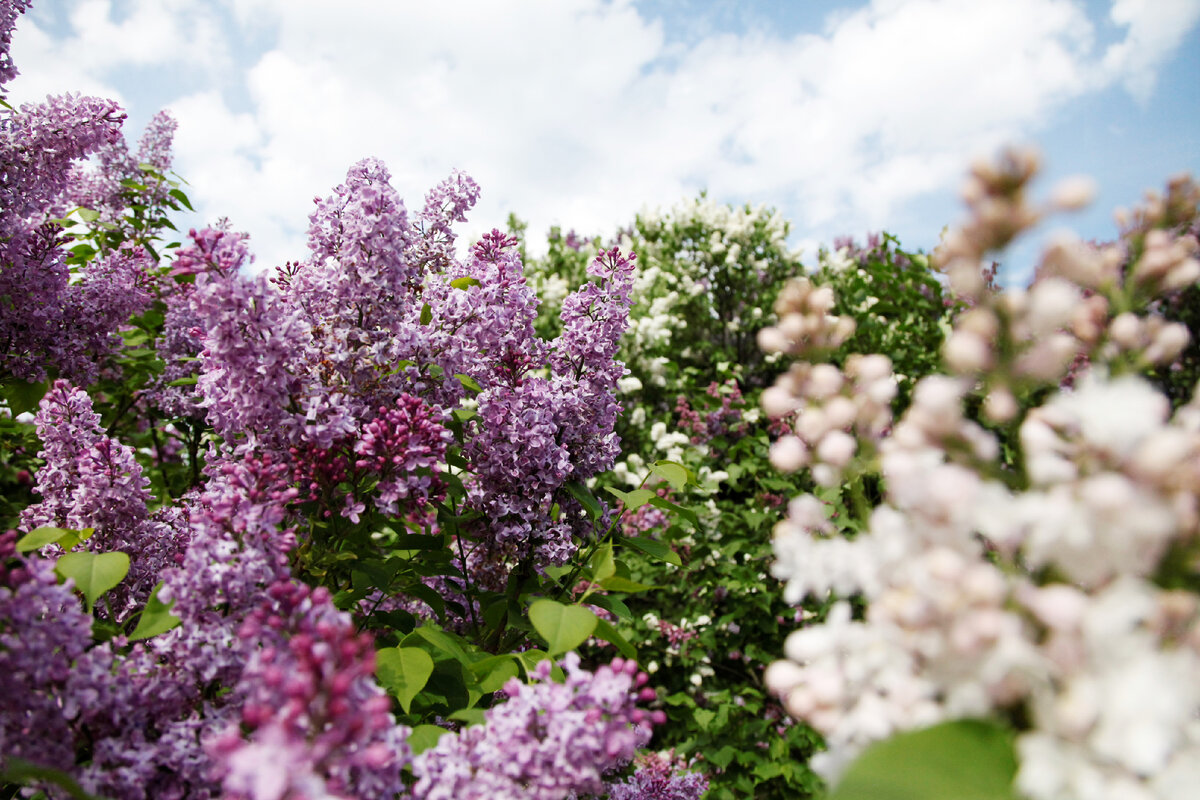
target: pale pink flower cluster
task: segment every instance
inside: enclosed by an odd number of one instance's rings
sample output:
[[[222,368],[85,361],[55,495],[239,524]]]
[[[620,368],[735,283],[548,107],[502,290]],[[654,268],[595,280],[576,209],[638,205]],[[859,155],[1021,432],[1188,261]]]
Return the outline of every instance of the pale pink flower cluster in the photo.
[[[828,748],[812,765],[832,780],[869,744],[904,730],[969,716],[1018,721],[1016,789],[1032,800],[1074,797],[1150,800],[1191,797],[1200,782],[1200,599],[1167,576],[1192,573],[1200,542],[1200,395],[1173,414],[1167,398],[1134,371],[1150,364],[1169,364],[1188,346],[1188,330],[1155,314],[1157,299],[1200,279],[1196,240],[1186,230],[1197,218],[1197,184],[1178,179],[1135,214],[1119,246],[1098,247],[1060,238],[1051,243],[1030,289],[1000,293],[983,276],[984,256],[1040,219],[1024,191],[1037,166],[1033,156],[1014,151],[995,165],[976,166],[966,193],[973,216],[962,229],[949,234],[935,258],[969,308],[959,315],[942,353],[949,375],[932,375],[917,382],[909,409],[891,426],[884,360],[864,373],[865,357],[849,357],[846,372],[818,362],[847,325],[829,314],[836,299],[804,281],[793,293],[800,298],[761,344],[802,357],[763,397],[767,413],[789,419],[793,431],[777,442],[771,460],[786,472],[808,466],[821,491],[796,498],[774,532],[775,575],[786,581],[785,600],[859,595],[867,604],[859,620],[846,600],[836,601],[824,622],[793,632],[765,680],[790,711],[824,734]],[[872,508],[859,493],[859,533],[847,540],[829,504],[839,491],[851,497],[864,474],[882,478],[883,499]],[[1051,207],[1076,207],[1082,200],[1082,183],[1057,190]],[[1007,433],[1004,440],[967,416],[969,407]]]

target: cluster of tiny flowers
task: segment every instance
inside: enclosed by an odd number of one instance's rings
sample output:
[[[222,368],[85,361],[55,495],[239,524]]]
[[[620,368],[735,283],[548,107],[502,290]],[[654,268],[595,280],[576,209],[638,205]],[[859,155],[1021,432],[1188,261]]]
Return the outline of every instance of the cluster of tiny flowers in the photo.
[[[668,753],[649,753],[639,756],[635,762],[637,769],[631,777],[623,781],[610,784],[608,800],[698,800],[708,790],[708,780],[703,774],[686,770],[687,764]]]
[[[744,402],[742,394],[736,380],[731,379],[722,384],[712,382],[705,391],[708,396],[720,402],[720,406],[705,412],[694,410],[685,395],[679,395],[676,402],[675,411],[680,429],[690,432],[691,444],[706,444],[716,437],[730,435],[735,437],[745,434],[747,426],[743,420]]]
[[[1160,588],[1154,582],[1175,548],[1191,550],[1200,522],[1200,395],[1176,412],[1152,385],[1125,370],[1179,354],[1179,341],[1147,358],[1155,337],[1141,338],[1138,359],[1111,332],[1125,313],[1144,331],[1176,331],[1146,309],[1156,292],[1180,288],[1173,275],[1193,273],[1191,236],[1169,232],[1197,215],[1193,183],[1174,181],[1165,201],[1138,217],[1132,259],[1085,283],[1108,259],[1103,248],[1076,253],[1073,266],[1064,261],[1062,240],[1051,244],[1034,285],[1027,292],[999,293],[989,286],[980,264],[986,251],[1006,243],[1039,216],[1024,200],[1024,184],[1034,172],[1031,157],[1017,152],[993,167],[977,166],[967,193],[974,215],[963,229],[950,234],[940,258],[955,288],[971,300],[948,340],[945,361],[956,377],[934,374],[915,384],[911,408],[888,430],[843,429],[873,448],[884,496],[852,541],[837,536],[826,505],[811,495],[796,498],[775,531],[776,575],[787,580],[785,599],[859,594],[868,604],[862,619],[853,620],[848,602],[835,602],[825,623],[795,631],[786,642],[787,659],[770,666],[765,681],[792,712],[824,734],[828,747],[812,764],[834,780],[863,747],[892,733],[949,719],[1019,712],[1017,789],[1035,800],[1075,797],[1168,800],[1189,796],[1197,776],[1200,663],[1200,606],[1194,593]],[[1002,467],[1000,440],[963,414],[974,392],[985,417],[1010,423],[1019,450],[1018,469]],[[791,413],[813,392],[804,384],[763,397],[774,412]],[[1069,389],[1057,388],[1076,352],[1090,364]],[[1042,405],[1023,411],[1015,390],[1045,387]],[[1059,208],[1076,205],[1080,188],[1071,184],[1055,193]],[[799,373],[810,377],[827,365],[802,364]]]
[[[380,407],[378,416],[364,426],[360,438],[354,446],[356,468],[370,470],[380,476],[373,502],[380,511],[394,515],[399,513],[398,501],[413,503],[428,501],[439,493],[441,487],[434,474],[445,458],[447,447],[453,436],[441,423],[439,412],[416,397],[405,394],[399,397],[394,407]]]
[[[166,525],[151,518],[146,505],[150,501],[149,484],[131,448],[105,435],[87,393],[59,379],[43,397],[35,421],[43,446],[38,456],[46,463],[37,473],[35,490],[43,499],[22,511],[21,524],[27,530],[47,526],[95,530],[85,546],[99,552],[119,550],[131,555],[130,572],[109,599],[118,621],[145,602],[163,569],[173,565],[187,543]]]
[[[315,800],[328,797],[375,798],[393,797],[403,789],[401,770],[410,758],[406,728],[397,726],[390,712],[391,701],[374,680],[374,647],[370,636],[356,633],[349,616],[336,610],[327,591],[284,580],[273,584],[266,592],[269,602],[254,610],[237,632],[243,640],[260,640],[264,646],[253,655],[241,677],[240,695],[246,697],[237,723],[209,743],[227,800]]]
[[[875,444],[889,429],[892,419],[890,404],[896,393],[896,381],[889,358],[881,355],[862,356],[855,354],[848,358],[844,370],[828,363],[814,364],[797,362],[762,394],[762,403],[769,417],[788,420],[790,431],[771,444],[770,461],[780,471],[792,472],[811,465],[814,481],[823,486],[837,485],[846,469],[859,452],[859,441]],[[780,325],[786,324],[790,316],[783,316]]]
[[[807,277],[792,279],[784,288],[775,303],[775,310],[779,320],[777,324],[763,328],[758,335],[760,348],[769,353],[781,353],[804,358],[817,357],[836,349],[852,336],[857,326],[852,318],[831,314],[836,298],[830,287],[816,287]]]
[[[59,769],[71,768],[75,760],[74,739],[61,707],[62,688],[70,674],[73,662],[80,656],[91,637],[92,618],[85,614],[69,583],[59,583],[51,561],[34,556],[21,556],[16,553],[17,531],[0,533],[0,672],[3,676],[4,691],[0,692],[0,768],[8,758],[19,758]]]
[[[592,673],[579,667],[577,655],[571,653],[561,663],[567,674],[564,684],[549,680],[552,664],[543,660],[533,671],[534,683],[524,684],[514,678],[503,688],[509,699],[486,712],[484,723],[466,729],[456,735],[443,735],[436,746],[416,757],[412,769],[418,780],[412,788],[413,800],[510,800],[557,800],[604,791],[604,774],[631,761],[637,749],[649,739],[651,725],[666,721],[662,711],[644,712],[636,703],[653,701],[654,691],[646,687],[647,675],[638,672],[636,663],[619,658]]]
[[[14,78],[19,73],[10,55],[11,36],[18,17],[28,9],[30,0],[0,0],[0,86]]]
[[[141,253],[117,253],[95,262],[74,281],[66,265],[61,230],[47,219],[65,214],[62,197],[71,180],[74,163],[119,138],[124,113],[111,101],[65,95],[38,105],[25,104],[17,111],[0,110],[0,172],[5,176],[0,191],[0,264],[0,295],[10,298],[10,307],[0,320],[0,335],[8,344],[0,362],[0,370],[22,380],[35,381],[45,378],[47,367],[57,369],[60,376],[86,383],[96,379],[98,364],[113,350],[115,328],[148,302],[139,273],[143,267]]]
[[[92,170],[76,165],[62,201],[66,206],[86,208],[100,213],[99,221],[112,229],[125,228],[124,233],[130,238],[138,232],[134,228],[125,226],[122,215],[131,202],[149,205],[165,200],[169,188],[161,179],[171,166],[171,147],[178,124],[167,111],[160,111],[152,117],[143,134],[136,155],[131,153],[123,136],[102,146],[91,160],[97,165]],[[143,165],[159,175],[149,175]],[[146,188],[133,191],[132,186],[142,186]]]

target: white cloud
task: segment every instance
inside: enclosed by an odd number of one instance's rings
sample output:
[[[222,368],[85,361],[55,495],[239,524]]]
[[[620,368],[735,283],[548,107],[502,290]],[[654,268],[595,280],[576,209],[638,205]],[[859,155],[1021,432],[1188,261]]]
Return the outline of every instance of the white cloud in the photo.
[[[472,217],[472,232],[503,224],[509,210],[529,220],[535,235],[555,223],[608,234],[644,204],[668,204],[705,186],[717,198],[761,200],[783,207],[806,239],[881,227],[915,199],[956,186],[967,159],[1008,140],[1028,138],[1067,102],[1119,82],[1142,95],[1197,18],[1197,2],[1116,0],[1111,15],[1129,34],[1102,54],[1095,53],[1093,25],[1073,0],[881,0],[829,17],[823,32],[787,38],[769,33],[712,34],[669,46],[660,23],[645,20],[628,0],[542,0],[535,2],[378,3],[365,0],[226,0],[221,8],[198,0],[137,0],[117,23],[107,0],[77,0],[73,20],[82,27],[62,41],[19,27],[15,54],[74,86],[103,83],[114,66],[152,64],[179,57],[217,77],[233,63],[222,42],[259,41],[269,49],[249,57],[242,106],[229,84],[201,92],[187,90],[173,106],[181,121],[177,164],[206,220],[225,214],[251,234],[263,266],[303,256],[303,233],[314,195],[326,195],[360,157],[379,156],[411,208],[455,166],[477,178],[484,194]],[[215,28],[220,23],[239,27],[223,38]]]
[[[1106,70],[1112,75],[1123,81],[1126,88],[1135,98],[1144,103],[1149,99],[1157,81],[1157,73],[1163,61],[1173,53],[1200,19],[1200,0],[1113,0],[1110,16],[1113,23],[1129,28],[1125,39],[1109,47],[1104,56],[1103,63]]]

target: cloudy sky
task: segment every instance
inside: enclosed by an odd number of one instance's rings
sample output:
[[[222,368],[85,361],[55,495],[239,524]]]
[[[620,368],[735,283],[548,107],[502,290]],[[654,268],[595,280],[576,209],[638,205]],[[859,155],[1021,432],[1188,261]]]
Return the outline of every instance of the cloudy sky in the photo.
[[[22,73],[7,89],[18,103],[71,89],[116,98],[128,109],[131,140],[155,111],[168,107],[180,122],[175,163],[199,212],[190,226],[225,216],[251,236],[262,267],[301,257],[312,200],[340,182],[351,163],[370,155],[385,160],[410,208],[455,166],[473,175],[484,191],[466,232],[480,234],[515,212],[542,233],[552,224],[606,236],[644,207],[670,205],[703,189],[720,201],[776,205],[793,223],[793,242],[809,251],[836,235],[890,229],[911,247],[932,248],[943,226],[961,217],[957,191],[968,162],[1006,142],[1035,143],[1046,157],[1045,190],[1059,177],[1087,172],[1100,182],[1097,203],[1069,223],[1091,238],[1113,238],[1111,212],[1178,171],[1200,172],[1200,0],[775,0],[445,0],[37,0],[17,25],[11,54]]]

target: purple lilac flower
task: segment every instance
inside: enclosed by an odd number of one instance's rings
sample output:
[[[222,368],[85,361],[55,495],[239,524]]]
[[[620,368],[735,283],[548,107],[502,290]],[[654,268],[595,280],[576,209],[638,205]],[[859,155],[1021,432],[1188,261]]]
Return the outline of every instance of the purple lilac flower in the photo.
[[[608,800],[697,800],[708,790],[708,779],[700,773],[686,771],[686,765],[675,759],[668,753],[652,753],[638,758],[636,772],[629,778],[622,782],[611,784],[609,788]]]
[[[38,225],[69,183],[74,162],[95,152],[103,145],[118,140],[125,114],[114,101],[67,94],[48,98],[43,104],[23,104],[18,112],[0,114],[0,169],[6,177],[0,188],[0,241],[24,230],[29,224]]]
[[[559,800],[578,794],[594,794],[604,790],[603,774],[630,761],[637,749],[649,740],[651,724],[661,724],[666,718],[660,710],[649,714],[635,705],[653,700],[654,691],[644,687],[648,677],[637,671],[636,663],[618,658],[592,673],[580,668],[577,654],[569,653],[562,663],[567,675],[565,683],[550,682],[551,662],[542,660],[533,671],[534,683],[524,684],[514,678],[503,688],[509,699],[485,712],[485,723],[467,728],[456,735],[443,735],[436,746],[416,757],[412,768],[418,780],[412,789],[413,800]]]
[[[477,202],[480,192],[479,187],[471,177],[460,170],[454,170],[450,176],[426,195],[425,204],[418,221],[418,229],[421,235],[415,241],[419,261],[428,271],[443,272],[454,263],[454,245],[456,237],[452,229],[454,222],[466,222],[466,214]]]
[[[265,646],[255,653],[243,674],[239,693],[246,698],[239,721],[209,743],[228,800],[313,800],[326,797],[391,798],[404,789],[400,771],[412,758],[406,742],[408,729],[396,724],[390,712],[391,701],[373,679],[375,652],[370,635],[356,633],[350,617],[333,606],[328,592],[283,580],[267,589],[271,603],[255,610],[238,631],[242,640],[260,639]]]
[[[289,467],[267,453],[259,457],[248,454],[235,460],[213,452],[205,469],[210,477],[203,493],[187,499],[179,523],[191,528],[191,543],[177,567],[165,571],[159,597],[165,603],[175,602],[171,611],[182,620],[182,625],[153,641],[193,668],[198,683],[229,687],[237,683],[247,655],[246,646],[235,632],[242,619],[265,602],[266,588],[290,575],[287,554],[296,543],[292,531],[279,529],[285,518],[287,505],[296,497],[296,490],[288,486]]]
[[[73,167],[70,181],[58,203],[65,212],[76,206],[97,211],[103,224],[123,226],[123,217],[131,190],[123,181],[130,181],[148,187],[137,191],[135,201],[149,205],[165,200],[171,186],[144,172],[142,165],[148,165],[163,176],[170,169],[172,140],[178,124],[167,111],[160,111],[150,120],[142,137],[136,154],[131,153],[123,136],[103,144],[93,156],[94,168],[77,164]],[[132,238],[136,231],[126,226],[125,231]]]
[[[190,309],[200,320],[204,332],[198,386],[211,425],[228,443],[245,436],[289,442],[304,423],[304,410],[296,407],[305,387],[301,360],[310,340],[309,327],[295,310],[286,304],[262,275],[250,279],[237,273],[226,276],[215,273],[198,274]]]
[[[12,61],[10,53],[11,36],[19,15],[23,13],[29,8],[30,0],[0,0],[0,86],[14,78],[19,73]]]
[[[150,517],[146,505],[150,501],[149,482],[129,447],[105,435],[87,393],[60,379],[42,399],[35,421],[43,446],[39,454],[46,464],[37,474],[36,492],[42,496],[41,502],[24,509],[20,519],[27,531],[40,526],[59,526],[73,529],[94,528],[94,533],[85,544],[93,552],[123,551],[132,557],[129,573],[107,598],[118,622],[143,606],[163,569],[174,564],[187,542],[173,531]]]
[[[69,583],[59,584],[51,561],[33,555],[23,556],[16,553],[17,532],[0,533],[0,768],[7,758],[18,758],[56,769],[69,769],[75,762],[74,741],[60,705],[62,687],[70,675],[72,664],[80,655],[91,638],[92,618],[84,612]]]
[[[176,251],[171,271],[172,275],[191,275],[208,272],[227,277],[237,272],[254,260],[248,245],[248,234],[231,231],[227,222],[199,230],[189,229],[189,236],[192,240],[192,244],[180,248]]]
[[[114,345],[114,328],[148,300],[141,290],[141,255],[122,253],[94,266],[95,275],[73,284],[65,262],[60,229],[45,220],[55,214],[55,202],[69,182],[73,163],[119,137],[124,113],[111,101],[67,95],[48,99],[43,105],[23,105],[19,112],[0,112],[0,218],[0,297],[7,298],[0,320],[0,339],[5,345],[0,361],[0,371],[29,381],[44,379],[47,367],[57,368],[60,375],[87,383],[96,376],[95,360],[102,360]]]

